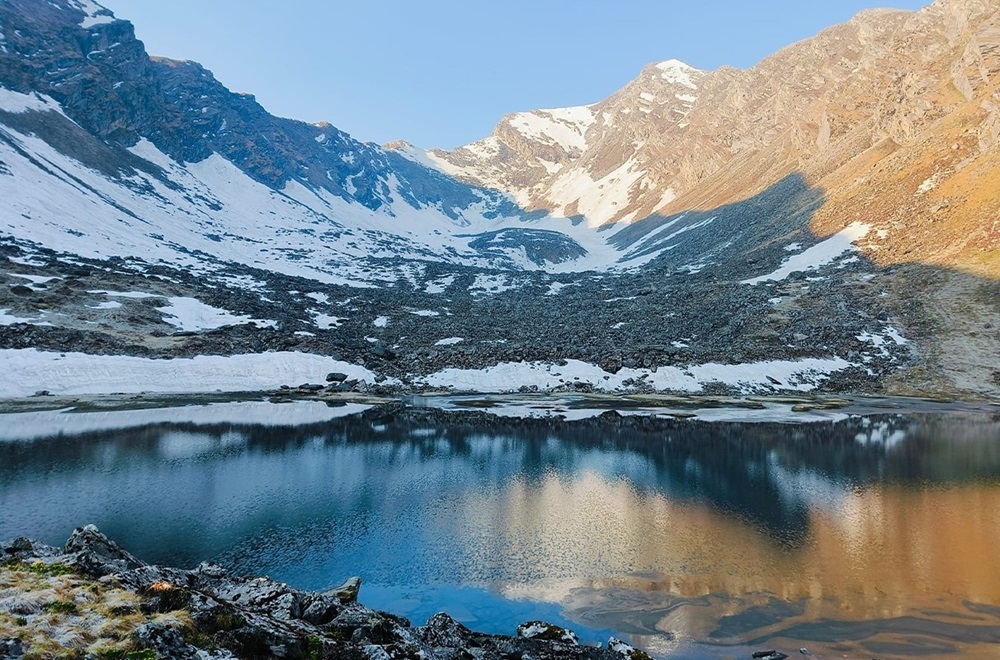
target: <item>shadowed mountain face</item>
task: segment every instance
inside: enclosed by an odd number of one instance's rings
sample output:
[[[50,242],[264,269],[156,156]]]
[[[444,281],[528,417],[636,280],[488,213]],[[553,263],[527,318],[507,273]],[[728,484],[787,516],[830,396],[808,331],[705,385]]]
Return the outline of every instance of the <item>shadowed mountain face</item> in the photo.
[[[390,174],[405,181],[407,176],[393,169],[390,156],[374,146],[363,144],[328,124],[312,124],[270,116],[250,94],[231,93],[198,63],[147,56],[130,22],[114,19],[109,12],[93,9],[91,3],[15,0],[0,6],[0,20],[5,27],[5,48],[0,54],[0,84],[11,90],[26,93],[36,92],[54,98],[72,120],[101,142],[128,148],[145,138],[177,163],[200,162],[216,152],[255,180],[277,190],[294,180],[375,210],[391,202]],[[453,184],[452,190],[438,190],[439,197],[452,193],[458,206],[482,200],[466,187]],[[409,191],[409,181],[400,187]]]
[[[656,369],[715,365],[694,380],[711,391],[769,391],[818,387],[842,391],[889,387],[898,392],[996,392],[1000,386],[1000,296],[995,279],[1000,186],[989,185],[998,148],[994,129],[997,13],[988,1],[944,0],[919,13],[871,12],[780,52],[749,71],[700,72],[673,60],[650,66],[623,90],[595,106],[510,114],[490,139],[451,153],[424,153],[402,142],[385,148],[359,142],[334,127],[272,117],[248,95],[232,93],[199,64],[149,57],[128,23],[90,1],[11,0],[0,4],[0,250],[0,347],[164,357],[296,350],[344,357],[409,385],[444,369],[472,370],[504,363],[582,361],[604,370],[588,379],[558,372],[541,387],[618,388],[611,376],[632,368],[621,388],[669,389],[672,382]],[[180,326],[163,310],[190,298],[210,307],[213,322]],[[749,372],[722,377],[716,368],[747,364]]]

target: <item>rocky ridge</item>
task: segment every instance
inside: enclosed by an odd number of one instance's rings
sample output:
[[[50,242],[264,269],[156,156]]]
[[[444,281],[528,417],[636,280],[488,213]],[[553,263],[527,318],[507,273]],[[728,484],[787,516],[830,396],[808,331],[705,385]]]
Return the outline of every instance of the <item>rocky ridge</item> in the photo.
[[[947,264],[981,262],[1000,247],[995,220],[1000,209],[1000,197],[981,177],[995,168],[998,141],[997,78],[1000,73],[1000,10],[988,0],[938,0],[921,11],[871,10],[779,51],[746,71],[727,67],[704,73],[674,61],[651,65],[615,95],[586,108],[589,120],[581,129],[580,148],[553,150],[553,137],[543,130],[527,130],[521,116],[539,121],[578,109],[537,111],[504,117],[490,138],[450,152],[434,151],[429,155],[441,168],[462,178],[510,192],[527,208],[544,209],[566,217],[582,216],[595,225],[637,221],[657,214],[667,219],[685,211],[719,207],[754,195],[794,173],[829,196],[811,226],[824,236],[859,218],[877,228],[861,243],[879,264],[920,261]],[[591,185],[602,187],[600,199],[617,198],[613,206],[590,205]],[[975,196],[967,194],[974,181],[982,181]],[[567,184],[588,181],[582,188]]]
[[[12,629],[0,618],[0,638],[19,628],[30,631],[42,612],[56,612],[64,635],[49,652],[59,647],[82,658],[202,658],[353,658],[373,660],[415,658],[442,660],[504,658],[638,660],[650,657],[613,637],[605,648],[581,646],[572,632],[543,622],[527,622],[518,628],[516,636],[487,635],[473,632],[444,613],[432,616],[424,626],[413,626],[408,620],[388,613],[371,610],[356,602],[361,582],[355,577],[340,588],[323,593],[304,592],[264,577],[248,578],[231,575],[219,566],[205,564],[188,571],[145,564],[99,532],[93,525],[76,529],[63,548],[48,547],[25,538],[16,539],[2,549],[4,577],[7,571],[49,576],[49,585],[61,579],[95,585],[88,596],[85,589],[75,600],[38,601],[52,596],[51,586],[45,593],[17,591],[0,595],[0,612],[19,617]],[[127,618],[132,624],[94,643],[96,635],[84,632],[94,621],[73,621],[102,589],[139,596],[133,599],[117,594],[118,605],[105,614],[108,620]],[[0,658],[32,657],[38,654],[33,637],[17,633],[0,641]]]

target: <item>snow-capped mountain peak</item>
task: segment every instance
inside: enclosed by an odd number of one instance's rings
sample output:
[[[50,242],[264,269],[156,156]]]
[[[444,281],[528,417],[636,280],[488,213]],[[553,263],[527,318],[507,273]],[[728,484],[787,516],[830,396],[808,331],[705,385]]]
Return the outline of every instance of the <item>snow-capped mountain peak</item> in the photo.
[[[682,85],[691,89],[697,89],[696,79],[705,73],[677,59],[670,59],[653,65],[660,73],[662,79],[670,83]]]

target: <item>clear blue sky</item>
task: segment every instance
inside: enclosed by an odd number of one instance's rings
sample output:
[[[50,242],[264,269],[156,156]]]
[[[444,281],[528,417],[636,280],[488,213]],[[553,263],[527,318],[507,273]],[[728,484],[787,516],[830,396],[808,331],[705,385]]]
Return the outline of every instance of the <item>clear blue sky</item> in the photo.
[[[630,81],[646,63],[676,58],[705,70],[725,64],[747,68],[777,49],[847,19],[861,9],[878,6],[917,9],[931,0],[685,0],[503,0],[284,0],[99,0],[119,17],[130,20],[151,54],[201,62],[232,90],[252,93],[271,113],[313,122],[325,120],[363,140],[380,143],[402,138],[424,147],[452,147],[487,136],[496,122],[506,112],[589,103],[600,100]]]

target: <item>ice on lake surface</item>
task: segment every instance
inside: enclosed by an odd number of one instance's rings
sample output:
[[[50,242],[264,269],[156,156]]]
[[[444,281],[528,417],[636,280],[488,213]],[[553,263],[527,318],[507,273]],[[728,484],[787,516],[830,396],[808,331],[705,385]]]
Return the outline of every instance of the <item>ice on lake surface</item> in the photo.
[[[305,589],[325,589],[356,573],[364,578],[361,601],[420,621],[442,609],[479,630],[512,633],[517,623],[539,617],[574,627],[587,642],[622,634],[657,655],[712,657],[771,647],[850,656],[994,657],[1000,642],[1000,415],[985,411],[840,413],[806,423],[685,420],[647,416],[593,416],[571,422],[418,409],[384,415],[362,406],[344,411],[302,401],[291,408],[264,403],[248,406],[171,408],[127,414],[55,412],[0,416],[0,540],[26,534],[59,545],[75,526],[91,522],[146,561],[189,567],[207,559],[246,574],[265,574]]]

